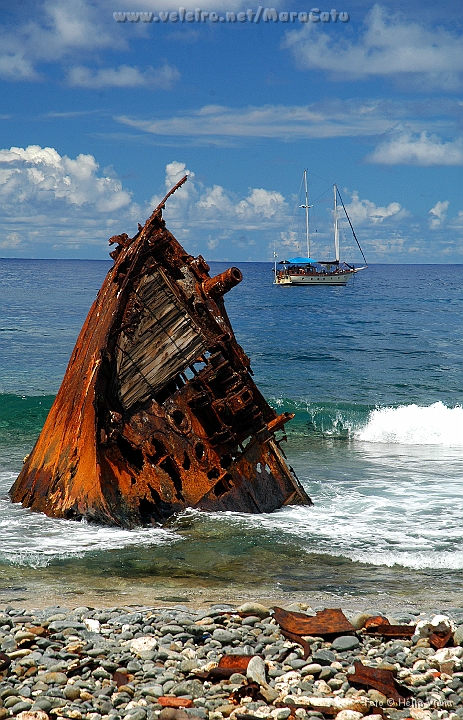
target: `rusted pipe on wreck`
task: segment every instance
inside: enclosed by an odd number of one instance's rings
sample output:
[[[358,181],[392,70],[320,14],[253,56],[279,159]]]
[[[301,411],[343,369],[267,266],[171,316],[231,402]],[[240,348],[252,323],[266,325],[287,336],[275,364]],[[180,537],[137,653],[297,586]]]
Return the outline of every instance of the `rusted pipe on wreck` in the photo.
[[[232,267],[218,275],[207,279],[202,284],[203,292],[209,297],[213,299],[217,299],[221,297],[242,281],[242,272],[236,267]]]

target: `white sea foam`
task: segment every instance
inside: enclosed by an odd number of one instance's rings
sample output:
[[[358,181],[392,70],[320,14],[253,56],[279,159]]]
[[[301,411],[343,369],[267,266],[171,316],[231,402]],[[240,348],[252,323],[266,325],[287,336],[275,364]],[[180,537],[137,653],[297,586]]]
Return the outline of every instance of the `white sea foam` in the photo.
[[[355,433],[356,438],[363,441],[378,443],[392,443],[424,445],[463,446],[463,409],[460,405],[450,409],[441,402],[437,402],[429,406],[406,405],[395,408],[388,407],[376,409],[371,412],[366,426]]]
[[[267,534],[305,553],[343,558],[371,566],[392,567],[396,566],[412,569],[463,570],[463,510],[461,499],[463,488],[463,453],[460,445],[388,443],[383,440],[379,442],[357,442],[347,445],[325,442],[321,445],[322,451],[317,453],[312,445],[295,468],[314,502],[314,507],[286,507],[270,515],[243,517],[243,533],[251,527],[260,527]]]
[[[41,513],[34,513],[18,504],[12,504],[7,496],[7,491],[16,477],[11,473],[2,472],[0,476],[0,532],[2,539],[0,550],[0,561],[22,566],[37,567],[46,567],[51,560],[75,558],[82,557],[94,551],[112,551],[133,546],[152,546],[175,542],[180,538],[171,531],[161,528],[141,528],[130,530],[112,527],[104,527],[88,523],[84,521],[79,522],[50,518]]]
[[[350,559],[364,564],[385,566],[388,567],[400,566],[416,570],[425,569],[438,569],[463,570],[463,551],[434,551],[408,552],[380,551],[371,553],[354,552],[350,554]]]

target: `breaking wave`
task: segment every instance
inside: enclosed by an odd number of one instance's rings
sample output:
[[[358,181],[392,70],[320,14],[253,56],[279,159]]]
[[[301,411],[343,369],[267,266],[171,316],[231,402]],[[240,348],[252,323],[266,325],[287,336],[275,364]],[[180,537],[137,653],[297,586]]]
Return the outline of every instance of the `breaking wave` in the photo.
[[[437,402],[425,407],[413,404],[394,408],[381,408],[373,410],[370,414],[367,425],[355,434],[358,439],[369,442],[410,444],[425,445],[463,446],[463,408],[459,406],[448,408],[441,402]]]
[[[374,443],[389,443],[425,445],[463,446],[463,406],[448,407],[439,401],[427,406],[413,404],[394,407],[374,407],[360,404],[338,403],[312,403],[296,402],[286,399],[272,399],[271,403],[279,412],[286,411],[295,413],[295,420],[287,427],[289,432],[299,435],[310,434],[340,439],[344,438]]]

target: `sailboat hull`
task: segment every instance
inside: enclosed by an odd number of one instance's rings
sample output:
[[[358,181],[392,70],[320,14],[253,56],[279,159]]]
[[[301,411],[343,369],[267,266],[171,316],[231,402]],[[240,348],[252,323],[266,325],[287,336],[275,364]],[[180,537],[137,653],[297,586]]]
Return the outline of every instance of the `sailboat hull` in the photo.
[[[352,272],[334,275],[324,274],[311,276],[299,275],[290,275],[291,283],[293,285],[346,285],[349,279],[353,273]]]
[[[280,276],[276,276],[275,284],[286,285],[314,286],[317,285],[340,286],[345,286],[355,271],[347,271],[334,274],[327,273],[307,274],[281,274]]]

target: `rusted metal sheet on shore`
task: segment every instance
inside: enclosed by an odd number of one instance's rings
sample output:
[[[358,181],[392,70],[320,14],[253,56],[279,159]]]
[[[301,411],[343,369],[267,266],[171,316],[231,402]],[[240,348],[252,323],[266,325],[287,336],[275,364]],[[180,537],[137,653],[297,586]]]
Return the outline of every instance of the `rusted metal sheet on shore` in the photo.
[[[247,655],[235,655],[227,654],[221,657],[217,666],[207,671],[196,670],[191,673],[194,677],[209,681],[216,682],[230,678],[233,674],[237,673],[246,674],[248,665],[253,656]]]
[[[398,704],[403,704],[407,698],[414,694],[409,688],[399,684],[395,679],[391,670],[380,669],[367,666],[358,661],[354,662],[355,673],[348,676],[348,683],[377,690]]]
[[[368,618],[365,624],[364,629],[367,634],[374,636],[381,636],[387,639],[400,639],[413,637],[416,631],[416,625],[391,625],[388,620],[382,616]],[[450,644],[453,639],[453,633],[451,630],[446,633],[440,633],[434,632],[429,635],[428,640],[430,644],[436,649],[441,649]]]
[[[194,706],[193,700],[185,698],[180,697],[168,696],[161,696],[156,700],[162,707],[177,708],[189,708]]]
[[[354,633],[355,629],[345,616],[341,609],[325,609],[316,613],[316,616],[312,617],[301,613],[287,611],[279,607],[275,607],[273,617],[283,630],[289,633],[300,636],[317,636],[322,637],[329,636],[333,636],[341,634]]]
[[[415,625],[393,625],[383,616],[370,617],[365,623],[364,629],[367,634],[372,635],[380,635],[388,639],[411,638],[415,632]]]
[[[275,435],[293,415],[286,413],[279,415],[269,406],[252,380],[249,359],[236,341],[223,303],[223,295],[242,280],[239,268],[232,268],[211,279],[205,259],[189,255],[166,228],[161,213],[168,196],[185,182],[186,177],[174,187],[132,239],[125,234],[111,238],[113,263],[81,330],[60,389],[37,442],[10,492],[13,501],[55,517],[82,519],[126,527],[164,522],[169,516],[187,507],[256,513],[271,511],[289,503],[312,504],[300,484],[286,464]]]
[[[285,637],[290,640],[294,643],[301,645],[303,652],[303,659],[306,660],[310,656],[311,652],[311,645],[299,635],[288,631],[281,628],[281,634]]]
[[[3,652],[0,651],[0,671],[7,670],[10,666],[12,661],[11,660],[9,656]]]
[[[453,645],[453,638],[454,632],[450,631],[446,633],[438,633],[434,632],[428,637],[429,642],[436,650],[441,649],[449,645]]]

